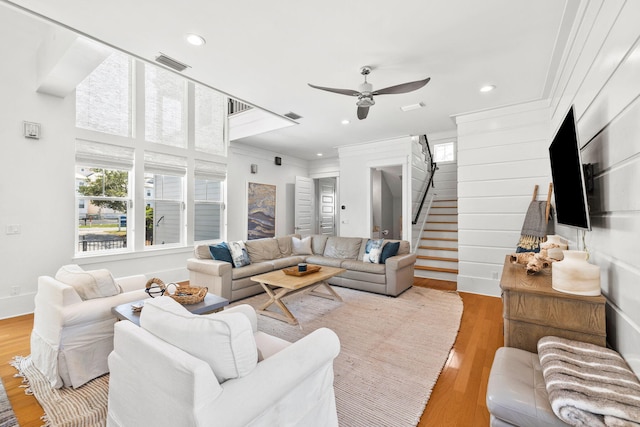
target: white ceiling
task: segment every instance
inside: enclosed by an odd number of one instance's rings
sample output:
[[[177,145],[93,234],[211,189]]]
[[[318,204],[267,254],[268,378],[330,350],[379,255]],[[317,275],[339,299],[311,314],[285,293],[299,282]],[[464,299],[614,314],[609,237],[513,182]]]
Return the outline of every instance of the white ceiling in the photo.
[[[311,3],[298,0],[261,1],[169,0],[114,0],[101,2],[89,0],[0,0],[4,3],[18,5],[151,62],[160,51],[191,66],[182,74],[247,102],[278,114],[294,112],[302,116],[297,125],[241,140],[247,144],[305,159],[315,159],[318,151],[331,158],[337,155],[336,147],[409,135],[437,133],[456,130],[452,115],[544,98],[548,96],[580,0],[408,0],[392,2],[387,0],[325,0]],[[378,96],[366,120],[359,121],[356,116],[355,98],[312,89],[306,83],[339,88],[357,89],[362,80],[359,70],[364,64],[374,67],[368,80],[376,89],[430,77],[432,81],[423,88],[407,94]],[[183,37],[190,32],[203,36],[208,42],[202,47],[189,46]],[[424,101],[426,108],[402,113],[399,107]],[[487,83],[498,86],[493,92],[480,93],[478,89]],[[340,124],[343,119],[351,120],[349,125]]]

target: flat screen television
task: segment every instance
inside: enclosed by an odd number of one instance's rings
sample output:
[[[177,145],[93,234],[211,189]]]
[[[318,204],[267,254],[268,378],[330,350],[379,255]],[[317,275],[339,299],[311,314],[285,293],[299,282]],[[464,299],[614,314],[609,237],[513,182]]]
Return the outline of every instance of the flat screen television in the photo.
[[[555,197],[555,210],[558,223],[575,228],[587,230],[591,230],[585,179],[585,173],[581,159],[580,147],[573,106],[572,106],[557,131],[549,148],[552,178]]]

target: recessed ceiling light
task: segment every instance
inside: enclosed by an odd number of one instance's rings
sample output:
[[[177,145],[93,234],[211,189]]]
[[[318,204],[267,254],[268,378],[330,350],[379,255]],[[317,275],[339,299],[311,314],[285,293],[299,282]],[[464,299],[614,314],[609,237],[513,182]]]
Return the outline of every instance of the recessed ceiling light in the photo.
[[[497,87],[494,85],[486,85],[480,88],[480,92],[488,92],[492,91]]]
[[[323,153],[317,153],[318,158],[319,157],[322,157],[323,155]]]
[[[205,39],[201,36],[194,34],[191,33],[186,35],[186,39],[189,44],[196,46],[201,46],[205,44],[206,43]]]
[[[340,122],[344,125],[346,125],[350,123],[350,121],[349,120],[345,119]]]

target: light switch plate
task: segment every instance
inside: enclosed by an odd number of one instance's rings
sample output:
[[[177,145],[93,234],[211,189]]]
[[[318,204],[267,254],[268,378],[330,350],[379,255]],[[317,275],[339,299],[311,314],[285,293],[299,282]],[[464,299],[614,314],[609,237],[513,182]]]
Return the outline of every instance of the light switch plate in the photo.
[[[21,230],[20,229],[20,225],[18,224],[9,224],[11,225],[7,225],[5,229],[5,233],[8,235],[11,235],[20,234]]]
[[[39,139],[41,134],[41,124],[39,123],[29,122],[25,121],[23,126],[24,137],[32,139]]]

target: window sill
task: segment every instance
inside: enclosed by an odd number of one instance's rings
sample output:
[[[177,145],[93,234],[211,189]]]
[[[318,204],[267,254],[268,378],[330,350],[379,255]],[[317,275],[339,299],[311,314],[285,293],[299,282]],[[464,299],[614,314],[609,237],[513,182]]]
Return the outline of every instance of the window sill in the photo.
[[[193,246],[186,246],[174,247],[176,246],[168,248],[155,247],[139,251],[122,252],[94,254],[88,255],[75,255],[72,260],[79,265],[86,265],[109,262],[125,260],[140,259],[178,254],[191,254],[193,251]]]

